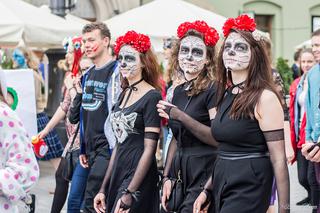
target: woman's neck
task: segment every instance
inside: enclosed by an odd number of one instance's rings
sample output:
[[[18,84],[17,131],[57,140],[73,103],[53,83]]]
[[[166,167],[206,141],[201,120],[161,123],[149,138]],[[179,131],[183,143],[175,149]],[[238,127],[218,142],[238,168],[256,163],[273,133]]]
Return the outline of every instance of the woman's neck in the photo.
[[[127,79],[129,84],[129,86],[137,82],[142,79],[142,76],[140,75],[138,76],[137,76],[133,78]]]
[[[248,75],[248,71],[246,70],[239,70],[237,71],[231,71],[232,79],[233,82],[231,82],[235,85],[239,84],[247,80]]]
[[[184,75],[186,80],[189,81],[190,81],[198,77],[199,73],[192,74],[186,73]]]

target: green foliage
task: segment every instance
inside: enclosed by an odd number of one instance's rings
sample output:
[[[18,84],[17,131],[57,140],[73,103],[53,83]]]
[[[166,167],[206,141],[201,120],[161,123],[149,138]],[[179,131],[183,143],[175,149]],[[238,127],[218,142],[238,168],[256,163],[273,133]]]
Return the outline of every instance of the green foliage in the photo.
[[[293,80],[293,73],[291,69],[288,64],[288,61],[284,59],[281,57],[280,56],[277,60],[276,68],[279,73],[280,74],[284,84],[285,95],[289,93],[289,88]]]
[[[1,63],[0,65],[2,69],[13,69],[13,62],[11,58],[7,57],[6,53],[5,52],[2,56]]]

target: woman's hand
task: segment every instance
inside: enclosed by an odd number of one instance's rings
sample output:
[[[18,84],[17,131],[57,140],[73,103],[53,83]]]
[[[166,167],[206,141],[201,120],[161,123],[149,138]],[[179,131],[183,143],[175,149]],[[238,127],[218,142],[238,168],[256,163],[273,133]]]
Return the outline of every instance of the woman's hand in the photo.
[[[304,155],[306,159],[311,161],[314,162],[320,162],[320,147],[318,146],[313,146],[316,144],[310,141],[307,141],[306,143],[302,145],[302,149],[301,151],[303,155]]]
[[[81,75],[77,75],[79,76],[76,76],[73,82],[73,85],[76,89],[77,93],[82,93],[81,80]]]
[[[166,203],[170,196],[172,188],[172,183],[170,179],[167,179],[163,184],[162,193],[161,202],[162,206],[165,211],[169,211],[166,208]]]
[[[100,192],[95,196],[94,201],[94,208],[97,213],[105,213],[106,211],[106,207],[105,200],[106,198],[104,193]]]
[[[202,192],[201,192],[195,201],[193,207],[193,213],[207,213],[208,211],[209,205],[210,207],[210,201],[202,210],[201,207],[205,204],[207,200],[207,196],[206,193]]]
[[[172,118],[172,114],[171,116],[170,112],[173,107],[176,108],[176,106],[171,104],[171,103],[164,101],[160,100],[157,105],[158,110],[157,111],[159,112],[159,116],[164,118],[168,119]]]
[[[38,135],[38,138],[42,139],[48,135],[49,133],[49,129],[48,131],[45,127]]]
[[[133,199],[131,194],[127,193],[125,195],[124,193],[118,201],[116,205],[116,207],[114,213],[129,213],[130,209],[131,208]]]

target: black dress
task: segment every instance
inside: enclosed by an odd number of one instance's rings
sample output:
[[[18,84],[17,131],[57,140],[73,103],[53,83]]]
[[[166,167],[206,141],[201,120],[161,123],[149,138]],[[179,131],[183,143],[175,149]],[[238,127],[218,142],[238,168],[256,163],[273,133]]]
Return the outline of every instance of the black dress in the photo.
[[[192,212],[194,202],[203,189],[203,187],[213,171],[213,167],[215,159],[215,148],[202,142],[197,138],[179,122],[175,120],[170,120],[169,125],[172,130],[174,138],[177,140],[177,150],[171,165],[170,173],[170,177],[176,178],[180,167],[181,169],[182,177],[185,195],[183,203],[179,208],[178,212]],[[188,83],[185,83],[176,87],[174,93],[172,103],[177,106],[181,110],[183,110],[194,119],[210,127],[210,119],[208,111],[209,110],[215,107],[215,95],[216,91],[213,85],[205,91],[204,91],[199,94],[192,97],[188,96],[186,88]]]
[[[117,202],[122,195],[123,190],[127,188],[133,177],[140,159],[144,151],[144,131],[145,127],[155,127],[160,128],[160,119],[156,107],[157,102],[162,99],[160,93],[156,90],[150,90],[141,98],[133,104],[121,110],[117,104],[111,115],[111,123],[117,139],[117,150],[113,167],[106,200],[107,208],[107,212],[114,212]],[[156,161],[155,157],[153,157],[151,166],[138,190],[140,194],[138,202],[133,202],[130,212],[137,213],[141,213],[146,212],[155,213],[159,212],[159,189],[157,185],[159,179],[158,176]]]
[[[273,177],[272,165],[268,155],[268,150],[265,138],[257,120],[255,119],[243,118],[236,120],[230,119],[229,114],[230,109],[236,95],[231,93],[231,90],[227,90],[226,95],[221,105],[218,110],[216,116],[211,125],[212,134],[216,140],[220,143],[218,149],[218,155],[215,166],[213,177],[215,204],[217,213],[265,213],[269,207],[270,201]]]

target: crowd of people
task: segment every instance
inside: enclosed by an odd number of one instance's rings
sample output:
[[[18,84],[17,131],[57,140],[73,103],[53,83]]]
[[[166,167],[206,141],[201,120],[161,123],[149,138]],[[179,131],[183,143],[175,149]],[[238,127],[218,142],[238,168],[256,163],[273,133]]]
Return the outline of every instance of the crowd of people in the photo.
[[[44,82],[37,63],[33,63],[32,54],[18,49],[14,51],[15,68],[30,68],[34,70],[38,128],[38,138],[44,140],[50,149],[42,160],[50,160],[56,171],[55,175],[56,185],[51,209],[51,213],[59,213],[67,202],[67,213],[92,212],[129,212],[138,213],[147,212],[212,213],[255,212],[260,213],[271,212],[277,194],[278,212],[290,212],[290,184],[287,164],[297,162],[299,183],[306,189],[308,196],[296,205],[310,204],[314,213],[320,212],[320,92],[320,29],[312,33],[312,49],[304,49],[296,56],[298,73],[290,88],[290,104],[286,104],[281,75],[272,67],[271,44],[270,38],[257,30],[255,21],[247,15],[241,15],[236,18],[229,18],[223,25],[223,39],[216,30],[203,21],[182,22],[177,30],[177,37],[167,39],[163,46],[166,53],[165,75],[163,76],[149,37],[139,32],[129,31],[116,39],[115,43],[111,45],[111,33],[105,24],[96,22],[85,25],[81,36],[65,39],[64,46],[66,51],[65,62],[66,71],[62,91],[62,101],[50,121],[44,110],[45,106]],[[6,85],[1,76],[0,130],[1,167],[0,202],[0,212],[17,212],[16,201],[21,200],[27,202],[29,188],[38,180],[39,168],[35,157],[30,151],[32,147],[25,130],[7,100]],[[54,129],[61,120],[65,121],[68,140],[64,149]],[[70,162],[66,155],[74,155],[76,159],[70,179],[64,173]],[[163,170],[159,168],[156,156],[158,144],[161,139],[162,145]],[[290,125],[291,143],[285,143],[285,127]]]

